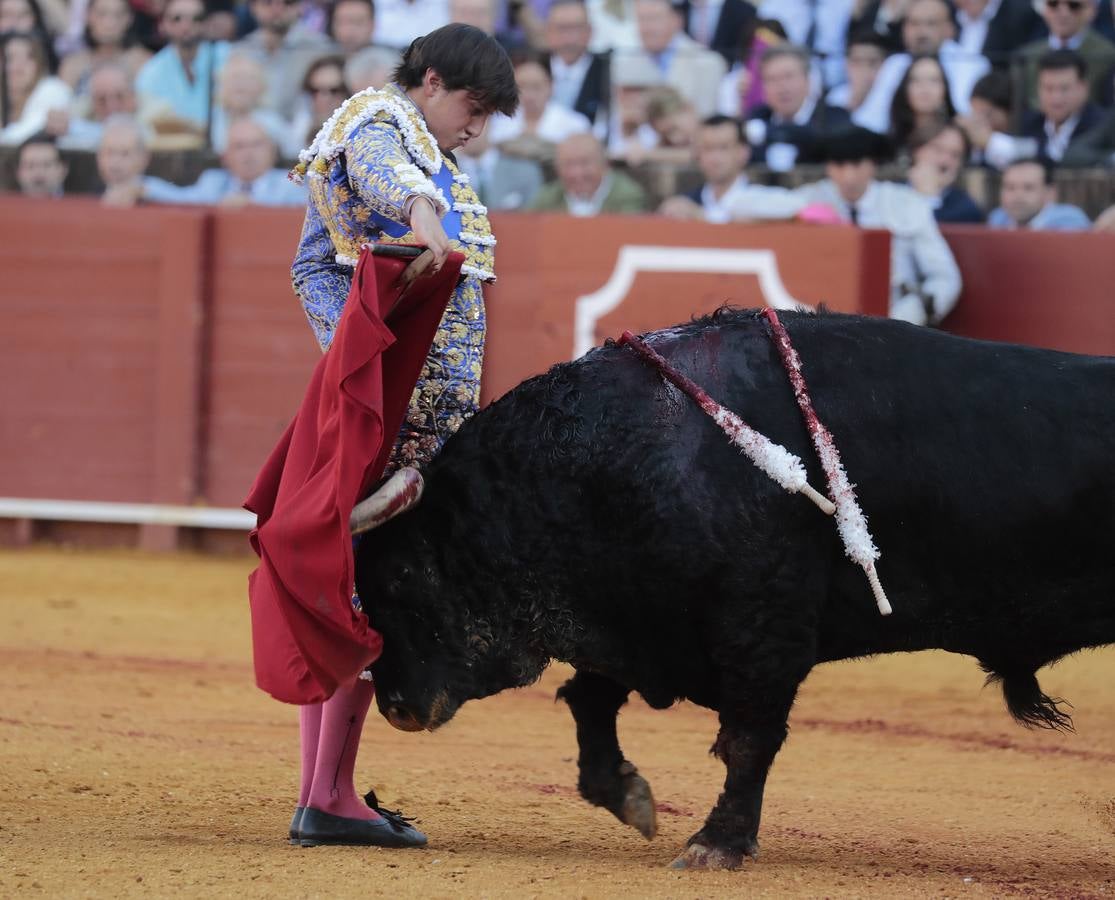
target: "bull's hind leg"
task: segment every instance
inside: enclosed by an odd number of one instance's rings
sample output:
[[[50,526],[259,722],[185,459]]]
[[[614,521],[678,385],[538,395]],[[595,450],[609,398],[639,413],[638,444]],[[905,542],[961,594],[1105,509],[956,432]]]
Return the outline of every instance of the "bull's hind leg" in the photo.
[[[746,685],[734,684],[730,693],[731,705],[726,702],[720,713],[720,731],[711,751],[728,766],[725,787],[702,829],[690,838],[686,849],[671,865],[675,868],[735,869],[748,856],[757,858],[759,848],[757,839],[765,783],[769,769],[787,734],[787,720],[798,686],[810,667],[805,664],[798,675],[776,681],[760,681],[749,679]]]
[[[657,833],[654,802],[649,784],[638,773],[634,765],[625,759],[619,745],[616,727],[618,711],[626,702],[630,690],[605,676],[586,672],[578,672],[558,690],[557,696],[568,704],[575,721],[579,752],[579,792],[588,802],[608,809],[621,821],[635,828],[649,840]]]

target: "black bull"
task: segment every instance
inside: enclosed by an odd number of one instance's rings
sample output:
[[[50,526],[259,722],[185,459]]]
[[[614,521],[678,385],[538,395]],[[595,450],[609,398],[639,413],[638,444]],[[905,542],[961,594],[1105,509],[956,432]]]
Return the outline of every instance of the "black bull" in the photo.
[[[871,654],[937,648],[974,656],[1001,685],[1011,713],[1024,724],[1068,728],[1069,718],[1039,687],[1034,671],[1075,650],[1115,642],[1115,361],[963,339],[890,321],[835,315],[786,314],[782,318],[800,356],[816,410],[833,435],[881,553],[877,568],[895,613],[879,615],[862,570],[845,556],[834,522],[802,496],[789,494],[754,467],[697,407],[629,349],[610,344],[522,384],[464,425],[428,470],[426,495],[416,508],[366,536],[358,551],[357,586],[386,645],[373,669],[381,709],[399,728],[434,728],[450,719],[463,702],[529,683],[555,658],[578,670],[560,690],[576,721],[581,794],[651,837],[655,827],[651,792],[617,745],[616,716],[631,690],[659,709],[684,698],[719,712],[720,730],[712,750],[728,767],[724,792],[676,864],[731,867],[755,852],[765,778],[784,737],[797,688],[816,663]],[[651,345],[750,425],[804,459],[813,486],[826,485],[766,323],[755,311],[722,311],[706,319],[648,336]]]

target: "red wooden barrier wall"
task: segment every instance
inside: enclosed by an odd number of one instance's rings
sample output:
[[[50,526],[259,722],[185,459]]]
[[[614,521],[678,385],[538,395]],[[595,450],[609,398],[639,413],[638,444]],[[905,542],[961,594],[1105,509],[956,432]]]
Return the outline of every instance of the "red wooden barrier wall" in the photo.
[[[290,287],[289,266],[302,220],[300,211],[147,209],[114,212],[84,200],[44,202],[0,198],[0,409],[0,496],[238,507],[262,459],[288,422],[319,352]],[[496,216],[498,283],[488,291],[489,336],[483,396],[486,402],[574,351],[578,307],[611,284],[614,309],[584,323],[593,344],[626,328],[646,331],[710,311],[725,302],[753,306],[773,297],[778,282],[795,299],[846,311],[885,311],[890,238],[883,232],[803,226],[685,226],[653,217],[606,217],[582,221],[555,216]],[[965,276],[965,293],[946,327],[959,333],[1096,353],[1115,353],[1115,312],[1110,299],[1115,239],[1102,235],[1018,234],[956,228],[946,234]],[[149,524],[139,534],[147,546],[170,546],[178,536],[175,530]],[[0,541],[35,536],[28,526],[0,520]],[[614,279],[622,250],[633,263],[628,286]],[[115,538],[135,540],[134,527]],[[705,270],[685,271],[696,260]]]
[[[955,226],[945,229],[945,236],[963,273],[964,289],[956,309],[946,322],[948,330],[968,336],[1101,355],[1115,355],[1115,235],[1097,233],[1039,232],[1000,232],[976,226]]]

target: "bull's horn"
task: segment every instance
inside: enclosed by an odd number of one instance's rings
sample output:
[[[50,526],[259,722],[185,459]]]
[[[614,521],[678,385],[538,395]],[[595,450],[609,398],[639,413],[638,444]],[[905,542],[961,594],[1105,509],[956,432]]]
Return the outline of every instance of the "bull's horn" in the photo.
[[[352,534],[358,534],[375,528],[417,503],[421,496],[424,485],[423,478],[416,468],[404,467],[395,472],[380,488],[367,498],[355,506],[350,517],[350,530]]]

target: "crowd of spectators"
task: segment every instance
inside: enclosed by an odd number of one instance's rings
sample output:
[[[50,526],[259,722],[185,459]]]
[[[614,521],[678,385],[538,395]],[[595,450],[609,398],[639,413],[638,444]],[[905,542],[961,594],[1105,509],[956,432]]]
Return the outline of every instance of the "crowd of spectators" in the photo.
[[[67,177],[66,151],[95,152],[104,203],[123,207],[138,203],[303,204],[304,191],[283,178],[283,162],[294,158],[338,104],[354,91],[385,85],[402,49],[417,36],[450,21],[467,22],[495,34],[511,54],[522,103],[514,117],[494,117],[485,134],[459,155],[491,209],[563,210],[573,215],[649,212],[712,222],[793,215],[827,192],[836,216],[850,221],[859,207],[839,194],[836,168],[862,162],[877,166],[893,155],[907,180],[902,197],[922,197],[937,222],[985,222],[989,227],[1079,229],[1093,226],[1082,210],[1056,202],[1055,168],[1115,166],[1115,0],[444,0],[0,0],[0,143],[13,148],[13,179],[24,194],[60,197]],[[171,184],[146,172],[153,151],[203,151],[221,162],[192,185]],[[704,182],[690,193],[654,198],[628,170],[647,162],[698,168]],[[748,172],[792,173],[801,166],[826,165],[826,179],[789,193],[751,183]],[[984,210],[960,186],[962,172],[980,166],[1001,181],[1000,206]],[[892,196],[871,170],[866,195]],[[881,141],[865,151],[868,131]]]

